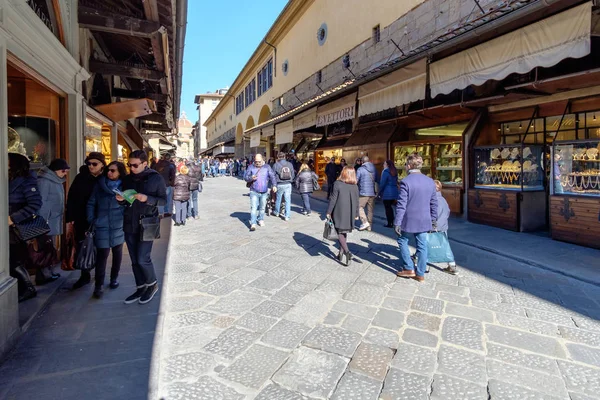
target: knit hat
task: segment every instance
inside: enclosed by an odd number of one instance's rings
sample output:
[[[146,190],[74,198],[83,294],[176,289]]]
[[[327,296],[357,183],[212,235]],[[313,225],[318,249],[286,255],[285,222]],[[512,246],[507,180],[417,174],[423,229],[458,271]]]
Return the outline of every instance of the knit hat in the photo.
[[[102,153],[98,152],[90,152],[88,156],[86,157],[85,162],[89,161],[90,160],[97,160],[101,162],[105,167],[106,165],[105,157]]]
[[[58,158],[59,159],[55,159],[49,164],[48,168],[52,171],[69,170],[70,170],[70,166],[68,164],[66,160]]]

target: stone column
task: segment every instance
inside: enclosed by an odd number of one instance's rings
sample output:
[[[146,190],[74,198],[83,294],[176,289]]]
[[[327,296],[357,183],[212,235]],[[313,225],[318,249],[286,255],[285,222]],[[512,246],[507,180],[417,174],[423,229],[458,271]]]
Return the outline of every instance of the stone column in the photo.
[[[20,332],[18,306],[18,293],[16,280],[9,275],[9,245],[7,219],[8,221],[8,161],[7,154],[8,144],[7,140],[8,136],[7,130],[8,126],[7,77],[7,57],[5,40],[2,36],[0,40],[0,217],[4,224],[0,229],[0,358],[14,343]]]

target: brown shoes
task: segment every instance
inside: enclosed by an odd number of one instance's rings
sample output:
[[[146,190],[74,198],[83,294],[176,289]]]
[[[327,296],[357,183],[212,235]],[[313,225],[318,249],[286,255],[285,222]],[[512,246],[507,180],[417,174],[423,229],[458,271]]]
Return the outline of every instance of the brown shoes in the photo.
[[[425,278],[422,276],[415,276],[413,279],[421,283],[422,282],[424,282]]]
[[[397,272],[397,276],[399,277],[408,278],[412,278],[416,277],[414,270],[405,270]]]

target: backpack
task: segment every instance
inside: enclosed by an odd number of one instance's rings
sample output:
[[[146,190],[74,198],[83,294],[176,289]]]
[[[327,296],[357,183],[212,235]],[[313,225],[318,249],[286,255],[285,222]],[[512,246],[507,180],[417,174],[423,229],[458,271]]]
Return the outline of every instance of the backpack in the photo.
[[[279,176],[282,181],[288,181],[292,179],[292,174],[290,169],[288,165],[287,167],[287,164],[282,164],[282,167],[280,171]]]

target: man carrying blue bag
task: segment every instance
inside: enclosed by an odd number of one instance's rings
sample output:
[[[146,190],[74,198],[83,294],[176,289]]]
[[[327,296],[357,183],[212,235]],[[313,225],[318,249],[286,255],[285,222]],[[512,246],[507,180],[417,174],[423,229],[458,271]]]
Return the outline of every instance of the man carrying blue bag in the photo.
[[[458,275],[456,267],[455,258],[449,243],[447,231],[449,226],[448,223],[450,212],[449,205],[442,195],[442,184],[439,180],[435,180],[437,200],[437,230],[428,234],[428,262],[433,263],[448,263],[448,265],[443,271],[453,275]]]

